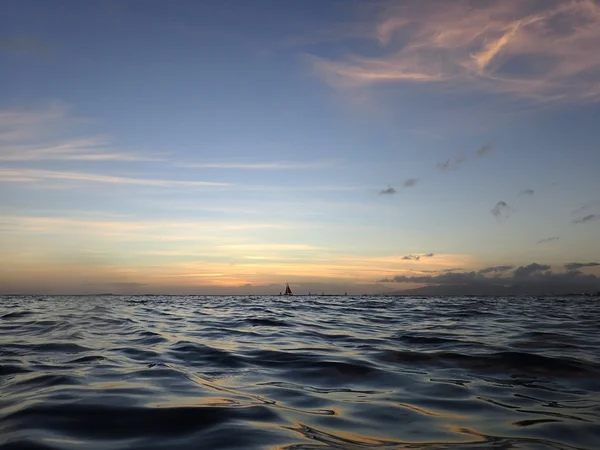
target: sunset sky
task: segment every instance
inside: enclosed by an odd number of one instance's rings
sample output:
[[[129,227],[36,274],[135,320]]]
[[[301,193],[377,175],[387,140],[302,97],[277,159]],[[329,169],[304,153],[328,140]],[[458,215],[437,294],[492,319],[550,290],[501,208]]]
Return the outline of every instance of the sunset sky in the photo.
[[[2,0],[0,20],[0,293],[138,293],[211,294],[280,293],[288,280],[294,292],[376,293],[430,286],[518,285],[527,288],[600,290],[600,0],[535,0],[469,1],[252,0],[154,1]]]

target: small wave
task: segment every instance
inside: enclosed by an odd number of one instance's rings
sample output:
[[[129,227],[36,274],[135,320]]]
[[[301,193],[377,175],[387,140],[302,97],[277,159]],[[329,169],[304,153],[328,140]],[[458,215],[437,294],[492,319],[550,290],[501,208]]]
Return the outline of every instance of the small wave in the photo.
[[[524,373],[574,375],[594,375],[599,372],[599,368],[596,364],[588,363],[572,359],[542,356],[533,353],[513,352],[502,352],[485,355],[471,355],[455,352],[429,352],[395,351],[391,350],[383,352],[379,356],[380,361],[399,363],[427,365],[428,364],[455,364],[462,367],[477,370],[518,372]]]
[[[0,376],[5,376],[26,373],[31,371],[21,366],[6,364],[0,364]]]
[[[195,448],[362,449],[482,450],[486,449],[597,450],[600,409],[594,400],[600,390],[600,338],[597,332],[600,303],[594,300],[562,301],[530,298],[342,297],[219,297],[194,296],[90,297],[0,297],[0,449],[70,450],[74,448],[121,449]]]
[[[294,325],[281,320],[272,319],[268,318],[248,318],[244,320],[253,326],[276,327],[289,327]]]
[[[168,339],[161,335],[157,333],[150,331],[144,331],[140,332],[135,332],[135,338],[131,341],[143,345],[157,345],[163,343],[168,342]]]
[[[211,363],[231,367],[241,367],[245,364],[242,359],[227,351],[197,343],[188,341],[178,341],[169,349],[169,354],[181,361],[193,364],[202,364]]]
[[[89,352],[93,350],[92,348],[73,343],[63,342],[51,342],[47,343],[41,344],[36,344],[29,346],[29,350],[46,353],[76,353]]]
[[[73,375],[61,374],[47,374],[33,375],[30,373],[28,377],[20,379],[11,385],[11,392],[21,391],[25,389],[41,389],[56,386],[72,386],[81,384],[80,378]]]
[[[4,314],[5,315],[0,316],[0,319],[9,320],[17,319],[22,318],[29,317],[33,315],[34,315],[34,313],[30,311],[15,311],[17,312],[12,312]]]
[[[75,365],[80,364],[87,364],[94,363],[106,360],[107,359],[103,356],[99,355],[88,355],[90,356],[85,356],[68,361],[66,364],[71,364]]]
[[[513,423],[513,425],[521,427],[525,427],[530,426],[546,423],[560,422],[560,420],[554,419],[533,419],[529,420],[524,420],[516,422]]]
[[[183,436],[205,430],[227,422],[238,420],[272,421],[277,419],[277,414],[265,406],[253,406],[245,408],[178,407],[170,408],[118,407],[90,404],[88,405],[39,406],[25,408],[5,417],[5,423],[10,427],[19,424],[30,430],[40,430],[49,429],[58,431],[74,438],[115,439],[128,439],[144,436],[148,437]]]
[[[417,334],[401,333],[393,336],[392,339],[406,342],[412,344],[422,344],[431,345],[448,344],[463,343],[463,341],[456,339],[442,337],[432,336],[428,336]]]

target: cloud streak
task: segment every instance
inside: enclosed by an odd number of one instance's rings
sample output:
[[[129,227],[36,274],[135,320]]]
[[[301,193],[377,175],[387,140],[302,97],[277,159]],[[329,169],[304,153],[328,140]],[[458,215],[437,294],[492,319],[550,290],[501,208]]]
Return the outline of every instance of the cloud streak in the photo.
[[[362,13],[360,27],[364,39],[380,47],[376,50],[352,54],[340,59],[312,56],[310,60],[315,72],[335,87],[345,88],[382,84],[444,84],[499,93],[507,93],[538,100],[578,101],[597,101],[600,97],[600,54],[595,51],[600,37],[600,6],[595,0],[549,1],[540,2],[509,0],[500,2],[442,1],[384,1],[378,3],[375,14]]]
[[[499,266],[492,266],[479,270],[478,274],[498,273],[502,273],[514,269],[514,266],[510,265],[501,265]]]
[[[592,201],[585,204],[579,208],[573,211],[572,211],[571,215],[576,216],[574,215],[579,215],[595,207],[600,205],[600,201],[596,200],[597,201]]]
[[[581,224],[597,220],[599,217],[598,215],[594,214],[591,214],[587,215],[578,219],[574,219],[572,222],[572,223],[577,224]]]
[[[130,162],[139,161],[160,161],[160,158],[132,154],[112,152],[109,146],[111,142],[103,138],[95,137],[89,138],[66,140],[55,145],[47,146],[30,146],[22,145],[0,146],[0,161],[11,162],[42,161],[54,160],[75,161],[126,161]]]
[[[470,156],[462,156],[455,158],[450,158],[443,162],[437,164],[438,169],[442,171],[448,171],[456,169],[466,162],[472,157],[479,158],[483,157],[490,153],[492,149],[492,144],[486,144],[480,148],[473,154],[469,157]]]
[[[554,237],[550,237],[538,240],[536,243],[537,244],[542,244],[551,242],[556,241],[560,239],[558,236],[552,236]]]
[[[574,263],[569,263],[564,265],[565,269],[569,271],[579,270],[579,269],[592,267],[596,267],[600,266],[600,263],[594,262],[582,263],[572,262]]]
[[[319,169],[331,167],[334,163],[330,161],[296,162],[290,161],[277,161],[273,162],[251,163],[214,162],[208,163],[196,163],[192,162],[188,163],[177,163],[176,166],[185,168],[228,169],[251,170],[289,170],[312,169]]]
[[[38,169],[20,169],[0,168],[0,182],[40,182],[52,180],[57,181],[109,184],[133,185],[163,187],[221,187],[230,186],[230,184],[217,182],[205,181],[188,181],[136,178],[80,172],[57,171]]]
[[[58,160],[69,161],[160,161],[159,157],[116,151],[108,138],[100,136],[84,137],[64,137],[64,133],[77,121],[69,116],[69,107],[61,102],[54,102],[44,107],[36,110],[0,110],[0,162],[28,162]]]
[[[430,258],[435,256],[435,254],[433,253],[426,253],[428,254],[418,255],[411,255],[413,254],[403,256],[402,259],[403,260],[407,260],[418,261],[422,258]]]
[[[397,191],[396,189],[392,187],[387,187],[389,188],[384,189],[379,192],[379,195],[394,195],[398,192]]]

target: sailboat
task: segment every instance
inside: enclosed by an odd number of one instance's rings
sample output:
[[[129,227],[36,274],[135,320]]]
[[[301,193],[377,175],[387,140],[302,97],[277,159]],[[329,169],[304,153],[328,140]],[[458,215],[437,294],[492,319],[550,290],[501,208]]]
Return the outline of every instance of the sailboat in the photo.
[[[288,283],[286,281],[286,287],[284,295],[293,295],[293,294],[290,288]]]

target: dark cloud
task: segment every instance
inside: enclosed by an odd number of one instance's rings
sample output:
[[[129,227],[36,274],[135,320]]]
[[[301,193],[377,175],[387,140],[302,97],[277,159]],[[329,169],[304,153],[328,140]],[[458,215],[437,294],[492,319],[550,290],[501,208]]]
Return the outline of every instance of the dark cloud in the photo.
[[[479,270],[479,274],[498,273],[500,273],[508,271],[514,268],[514,266],[510,265],[498,265],[500,266],[495,266],[487,267],[483,269]]]
[[[575,224],[580,224],[596,220],[598,219],[598,216],[594,214],[590,214],[578,219],[574,219],[572,222]]]
[[[442,163],[438,163],[438,168],[442,171],[449,170],[451,162],[451,160],[449,159]]]
[[[491,144],[487,144],[477,150],[477,156],[481,157],[487,154],[491,151],[492,147]]]
[[[402,259],[405,260],[413,260],[418,261],[422,258],[430,258],[436,255],[433,253],[426,253],[428,254],[418,255],[411,255],[413,254],[403,256]]]
[[[485,279],[484,275],[479,275],[475,272],[471,272],[453,273],[449,272],[444,274],[432,275],[404,276],[399,275],[392,278],[379,280],[379,282],[410,283],[439,284],[453,284],[469,282],[473,282],[478,279]]]
[[[554,241],[561,239],[557,236],[552,236],[554,237],[550,237],[538,240],[538,241],[535,243],[540,244],[546,243]]]
[[[513,210],[507,203],[503,201],[499,201],[494,207],[491,211],[492,215],[493,215],[498,219],[507,218],[512,214]]]
[[[524,189],[520,191],[520,196],[530,196],[534,195],[534,192],[536,192],[532,189]]]
[[[415,178],[410,178],[403,182],[404,187],[413,187],[418,183],[419,179]]]
[[[438,168],[442,171],[447,171],[457,169],[461,165],[466,162],[469,158],[466,156],[462,156],[452,159],[448,159],[442,163],[438,163]],[[475,157],[480,157],[484,156],[490,152],[492,148],[491,144],[487,144],[475,151]]]
[[[537,272],[546,271],[552,267],[548,265],[541,265],[537,263],[533,263],[526,266],[521,266],[514,270],[514,278],[525,278]]]
[[[600,266],[600,263],[594,262],[583,263],[579,263],[573,262],[574,263],[569,263],[564,265],[565,269],[569,271],[578,270],[582,268],[591,267],[595,267]]]
[[[518,267],[509,273],[510,269],[504,270],[488,270],[476,271],[409,276],[401,275],[381,280],[379,282],[394,283],[411,283],[425,285],[422,287],[398,293],[415,293],[429,295],[529,295],[560,294],[586,292],[595,292],[600,290],[600,278],[592,274],[585,274],[577,270],[569,270],[565,272],[552,272],[550,266],[536,263]],[[495,268],[503,269],[509,266],[496,266]]]
[[[380,195],[393,195],[397,193],[397,190],[392,187],[387,187],[389,188],[380,191],[379,194]]]
[[[600,205],[600,201],[596,200],[597,201],[591,201],[585,204],[571,213],[573,216],[578,215],[579,215],[584,212],[589,210],[593,207]]]
[[[442,171],[446,171],[453,170],[457,168],[466,161],[466,157],[461,157],[453,160],[452,159],[448,159],[444,162],[442,163],[438,163],[438,168]]]

